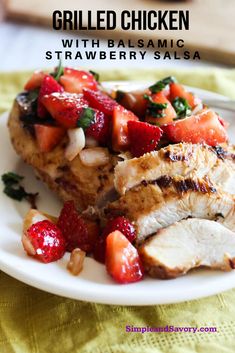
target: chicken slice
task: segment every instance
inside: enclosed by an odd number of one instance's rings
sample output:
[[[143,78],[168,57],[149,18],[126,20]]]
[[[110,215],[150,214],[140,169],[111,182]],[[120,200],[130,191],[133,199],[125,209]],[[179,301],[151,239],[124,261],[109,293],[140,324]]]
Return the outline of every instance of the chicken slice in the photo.
[[[235,268],[235,233],[214,221],[194,218],[180,221],[166,228],[159,230],[157,234],[145,241],[139,249],[139,252],[144,265],[145,269],[150,276],[164,279],[177,277],[186,273],[191,269],[201,266],[205,266],[213,269],[217,269],[225,271],[230,271]]]
[[[216,149],[206,145],[184,143],[180,143],[175,145],[170,145],[157,151],[146,154],[139,158],[135,158],[119,162],[115,168],[114,184],[117,191],[122,195],[131,188],[136,186],[143,181],[151,181],[159,178],[164,175],[175,176],[193,177],[202,178],[206,176],[216,185],[220,186],[223,190],[235,195],[235,159],[231,160],[230,156],[231,154],[221,147]]]
[[[103,210],[106,217],[113,217],[123,215],[130,219],[133,223],[137,232],[137,242],[141,243],[147,236],[156,232],[160,229],[168,226],[176,222],[189,217],[208,219],[214,220],[218,218],[218,221],[231,230],[235,232],[235,197],[218,189],[217,190],[209,183],[201,179],[188,179],[164,176],[153,182],[142,182],[142,184],[130,190],[116,201],[110,204]]]

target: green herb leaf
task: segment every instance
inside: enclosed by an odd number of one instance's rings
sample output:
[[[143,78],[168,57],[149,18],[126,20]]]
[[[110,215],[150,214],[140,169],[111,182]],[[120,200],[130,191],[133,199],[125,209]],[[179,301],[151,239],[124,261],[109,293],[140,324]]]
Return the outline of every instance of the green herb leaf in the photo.
[[[148,100],[148,104],[146,112],[147,115],[151,115],[152,117],[159,118],[164,117],[165,115],[163,112],[163,110],[167,108],[168,104],[166,103],[157,103],[153,101],[151,96],[145,94],[144,97],[144,99]]]
[[[173,100],[172,104],[175,110],[177,115],[177,119],[180,119],[185,117],[191,114],[191,108],[186,99],[185,99],[181,97],[178,97]]]
[[[95,120],[96,112],[91,108],[83,108],[82,112],[81,112],[79,120],[77,122],[77,127],[80,127],[84,129],[85,131],[93,122],[94,124]]]
[[[5,185],[11,185],[18,184],[22,179],[23,181],[24,177],[12,172],[8,172],[8,173],[3,174],[1,177],[2,180]]]
[[[15,200],[22,201],[27,195],[27,194],[22,186],[16,187],[8,185],[4,188],[4,193],[9,197]]]
[[[56,81],[59,81],[60,77],[64,74],[64,69],[62,65],[62,61],[60,58],[59,63],[58,67],[57,67],[55,72],[54,72],[49,75],[53,76]]]
[[[15,200],[21,201],[24,199],[28,200],[33,208],[36,208],[35,202],[38,194],[29,193],[25,191],[24,187],[19,184],[24,178],[24,177],[12,172],[8,172],[8,173],[3,174],[1,178],[5,186],[3,190],[4,193],[9,197]]]
[[[152,94],[153,93],[157,93],[165,89],[165,87],[169,85],[171,83],[176,82],[176,79],[174,77],[170,76],[165,78],[164,79],[157,82],[153,85],[149,87],[149,88]]]
[[[96,81],[99,82],[99,74],[91,70],[89,72],[93,75]]]

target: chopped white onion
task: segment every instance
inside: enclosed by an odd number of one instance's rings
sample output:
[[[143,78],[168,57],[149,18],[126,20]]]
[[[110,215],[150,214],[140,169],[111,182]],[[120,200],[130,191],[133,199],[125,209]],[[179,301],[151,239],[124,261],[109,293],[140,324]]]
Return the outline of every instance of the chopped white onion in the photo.
[[[91,137],[86,137],[86,147],[97,147],[98,145],[98,141]]]
[[[23,222],[23,233],[26,234],[28,228],[32,225],[40,221],[46,220],[50,220],[49,219],[46,215],[35,209],[30,209],[25,216]]]
[[[95,148],[90,148],[82,150],[79,154],[81,161],[83,165],[91,167],[95,167],[102,166],[108,164],[110,159],[110,155],[107,148],[99,147],[93,147]]]
[[[80,152],[85,146],[85,136],[84,132],[82,128],[73,128],[75,129],[70,129],[66,132],[68,132],[69,139],[69,143],[67,146],[65,150],[65,157],[70,161],[72,161]]]
[[[27,236],[28,235],[24,234],[22,236],[22,244],[25,251],[28,255],[33,256],[37,253],[36,252],[31,242]]]

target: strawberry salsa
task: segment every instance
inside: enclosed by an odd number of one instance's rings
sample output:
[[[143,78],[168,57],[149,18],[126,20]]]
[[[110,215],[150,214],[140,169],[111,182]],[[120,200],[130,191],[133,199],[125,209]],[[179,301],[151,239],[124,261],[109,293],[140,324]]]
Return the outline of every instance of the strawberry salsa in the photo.
[[[227,141],[228,137],[226,130],[227,124],[220,116],[202,104],[201,100],[192,93],[188,91],[171,76],[159,81],[142,91],[126,92],[119,91],[107,93],[99,82],[97,73],[69,68],[64,68],[60,65],[53,73],[47,73],[40,71],[34,72],[24,87],[25,91],[17,97],[21,110],[21,120],[24,128],[28,130],[36,140],[40,152],[47,153],[51,151],[62,141],[66,141],[65,156],[70,162],[79,155],[82,150],[86,149],[88,140],[97,146],[106,147],[111,153],[116,154],[127,151],[134,157],[139,157],[146,153],[156,150],[164,145],[181,142],[204,143],[212,146],[216,146]],[[35,210],[30,210],[24,219],[24,228],[22,243],[26,252],[30,255],[45,263],[55,261],[61,258],[67,250],[72,253],[68,267],[73,274],[77,274],[81,271],[84,258],[86,254],[92,254],[97,261],[105,263],[107,271],[117,283],[128,283],[135,282],[143,278],[143,267],[135,243],[136,236],[134,227],[129,220],[124,217],[119,217],[109,220],[105,227],[100,227],[98,220],[90,219],[77,211],[73,201],[67,201],[64,205],[58,219]]]

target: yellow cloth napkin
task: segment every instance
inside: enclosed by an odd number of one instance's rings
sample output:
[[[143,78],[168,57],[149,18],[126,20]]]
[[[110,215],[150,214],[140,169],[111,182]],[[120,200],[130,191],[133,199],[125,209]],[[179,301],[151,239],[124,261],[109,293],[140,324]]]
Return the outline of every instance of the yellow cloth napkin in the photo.
[[[0,272],[0,353],[130,353],[134,352],[141,353],[233,353],[235,349],[235,290],[231,290],[219,295],[199,300],[171,305],[160,305],[145,307],[126,307],[94,304],[62,298],[36,289],[26,285]],[[235,98],[235,70],[206,69],[202,70],[162,70],[115,70],[108,72],[102,72],[102,80],[124,79],[145,80],[154,80],[172,74],[176,76],[182,83],[211,90]],[[27,78],[30,73],[0,73],[0,112],[10,108],[13,98],[22,88]],[[163,327],[171,325],[185,327],[193,326],[202,327],[217,327],[217,333],[189,333],[185,332],[163,333],[126,333],[126,325],[137,327]]]

